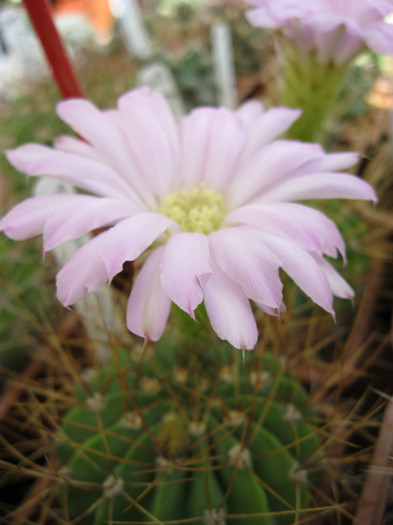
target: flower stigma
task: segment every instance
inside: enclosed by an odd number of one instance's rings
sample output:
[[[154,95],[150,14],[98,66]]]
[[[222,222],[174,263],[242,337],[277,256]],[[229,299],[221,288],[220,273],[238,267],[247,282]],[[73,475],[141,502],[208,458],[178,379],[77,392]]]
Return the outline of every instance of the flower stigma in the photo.
[[[219,229],[226,215],[226,211],[224,206],[222,197],[219,193],[209,189],[201,187],[197,187],[189,191],[183,190],[170,194],[163,199],[158,212],[172,219],[180,225],[182,231],[189,232],[197,232],[207,234]]]

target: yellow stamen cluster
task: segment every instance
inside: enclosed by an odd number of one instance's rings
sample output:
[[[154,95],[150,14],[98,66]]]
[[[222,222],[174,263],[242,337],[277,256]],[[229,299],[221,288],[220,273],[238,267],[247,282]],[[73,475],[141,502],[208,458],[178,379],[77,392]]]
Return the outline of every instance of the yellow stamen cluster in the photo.
[[[172,219],[179,224],[182,230],[188,232],[197,232],[207,234],[219,229],[226,214],[221,195],[215,191],[201,187],[198,187],[188,191],[183,190],[171,194],[164,198],[158,211],[162,214]]]

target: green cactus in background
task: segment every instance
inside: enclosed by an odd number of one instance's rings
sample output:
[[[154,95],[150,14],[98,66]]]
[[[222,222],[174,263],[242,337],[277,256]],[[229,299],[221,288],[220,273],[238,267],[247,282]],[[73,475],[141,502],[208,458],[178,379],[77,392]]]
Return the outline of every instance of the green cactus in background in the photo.
[[[60,497],[69,519],[88,524],[121,523],[191,523],[203,525],[242,524],[283,525],[293,523],[311,503],[309,484],[321,474],[321,442],[307,393],[288,370],[284,361],[268,352],[255,352],[243,367],[240,354],[222,343],[208,345],[202,338],[196,345],[186,344],[172,331],[150,352],[134,357],[132,352],[121,348],[107,365],[85,376],[86,381],[77,386],[75,393],[78,403],[66,413],[59,428],[56,454],[64,464],[60,470],[63,480]]]

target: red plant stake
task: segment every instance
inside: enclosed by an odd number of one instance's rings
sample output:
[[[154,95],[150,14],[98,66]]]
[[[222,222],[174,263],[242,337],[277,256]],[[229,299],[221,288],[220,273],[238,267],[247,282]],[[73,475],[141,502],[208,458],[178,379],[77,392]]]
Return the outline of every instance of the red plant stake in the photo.
[[[27,11],[33,26],[40,40],[53,73],[55,80],[63,98],[84,97],[82,90],[77,77],[68,57],[65,47],[54,23],[49,2],[49,0],[23,0]]]

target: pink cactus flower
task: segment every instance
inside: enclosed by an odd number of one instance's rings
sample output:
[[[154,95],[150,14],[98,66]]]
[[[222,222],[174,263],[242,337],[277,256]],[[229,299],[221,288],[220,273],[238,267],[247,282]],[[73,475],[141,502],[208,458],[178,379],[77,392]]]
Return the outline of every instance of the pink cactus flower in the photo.
[[[256,101],[247,102],[236,111],[208,107],[196,109],[176,122],[164,97],[141,87],[120,97],[117,109],[102,112],[86,99],[71,99],[60,103],[57,108],[59,116],[84,140],[67,136],[59,137],[53,148],[37,144],[27,144],[9,151],[7,156],[12,165],[29,176],[46,176],[76,185],[87,193],[46,195],[30,198],[15,206],[0,222],[0,229],[12,239],[19,240],[42,234],[45,252],[70,239],[77,238],[97,228],[109,227],[81,247],[57,274],[57,296],[64,306],[72,305],[87,293],[98,289],[120,272],[125,261],[134,261],[139,270],[128,301],[127,324],[131,332],[156,342],[165,330],[172,301],[194,319],[196,309],[203,301],[212,326],[219,337],[242,349],[253,349],[259,336],[250,300],[270,315],[278,315],[283,308],[282,289],[279,273],[281,267],[315,303],[333,314],[333,296],[348,298],[354,295],[351,288],[324,257],[345,256],[344,242],[335,224],[321,212],[293,201],[320,198],[335,198],[376,200],[375,191],[357,176],[336,172],[354,164],[358,157],[352,153],[326,154],[319,145],[276,139],[299,117],[299,110],[284,108],[263,109]]]
[[[252,7],[247,13],[248,20],[254,26],[277,29],[293,42],[298,50],[304,53],[315,51],[318,60],[322,63],[332,62],[337,65],[350,61],[363,49],[368,48],[380,54],[393,55],[393,26],[384,21],[384,17],[393,11],[393,0],[247,0]]]

